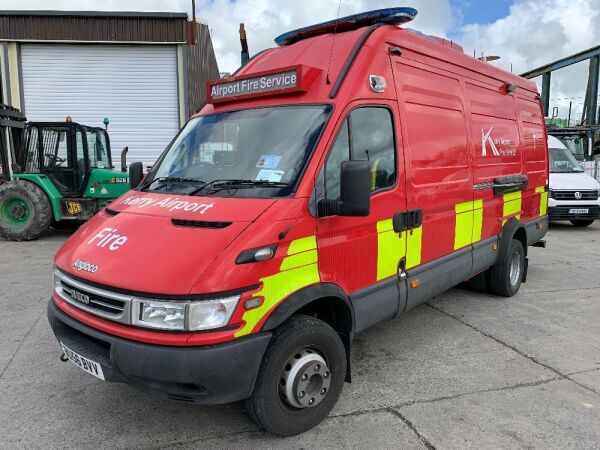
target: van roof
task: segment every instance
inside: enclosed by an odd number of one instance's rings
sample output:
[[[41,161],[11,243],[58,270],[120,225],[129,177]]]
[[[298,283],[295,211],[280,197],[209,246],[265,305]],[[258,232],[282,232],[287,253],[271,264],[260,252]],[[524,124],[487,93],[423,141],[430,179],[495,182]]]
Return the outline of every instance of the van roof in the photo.
[[[323,74],[309,91],[302,95],[301,102],[321,102],[330,100],[330,94],[341,74],[347,70],[348,61],[356,55],[356,62],[348,71],[348,79],[356,67],[368,66],[372,73],[389,69],[382,66],[390,59],[379,57],[384,49],[387,55],[390,47],[399,47],[399,51],[409,51],[414,59],[431,58],[440,62],[447,70],[473,77],[473,73],[479,74],[481,78],[492,78],[500,82],[515,85],[517,89],[528,91],[528,96],[537,95],[537,88],[535,83],[464,54],[460,46],[450,41],[383,22],[376,25],[367,25],[334,34],[326,29],[324,33],[301,38],[291,43],[268,49],[256,55],[227,80],[241,79],[270,73],[274,73],[297,66],[313,68]],[[343,82],[345,86],[351,83],[349,79]],[[221,83],[226,80],[220,80],[215,83]]]

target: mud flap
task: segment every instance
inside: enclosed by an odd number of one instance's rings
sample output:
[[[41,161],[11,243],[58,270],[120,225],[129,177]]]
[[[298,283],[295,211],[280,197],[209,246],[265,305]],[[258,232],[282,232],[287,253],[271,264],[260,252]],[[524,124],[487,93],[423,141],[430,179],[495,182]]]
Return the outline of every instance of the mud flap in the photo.
[[[522,280],[522,283],[526,283],[527,279],[528,269],[529,262],[528,257],[525,257],[524,264]]]

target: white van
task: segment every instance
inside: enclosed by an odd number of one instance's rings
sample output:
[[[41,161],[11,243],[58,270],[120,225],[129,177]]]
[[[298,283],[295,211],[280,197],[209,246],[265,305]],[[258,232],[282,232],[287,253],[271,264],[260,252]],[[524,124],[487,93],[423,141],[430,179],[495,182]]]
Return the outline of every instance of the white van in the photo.
[[[548,214],[551,221],[569,220],[573,225],[583,227],[591,225],[595,219],[600,218],[600,183],[586,173],[572,154],[560,140],[553,136],[548,136],[549,161],[550,167]]]

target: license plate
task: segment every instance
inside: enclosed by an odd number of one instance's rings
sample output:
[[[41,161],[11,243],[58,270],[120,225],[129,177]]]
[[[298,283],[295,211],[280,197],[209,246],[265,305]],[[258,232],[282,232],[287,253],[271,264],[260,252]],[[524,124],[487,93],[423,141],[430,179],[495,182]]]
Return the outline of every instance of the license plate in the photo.
[[[81,355],[67,347],[66,345],[61,342],[59,342],[64,352],[66,357],[76,366],[80,368],[86,372],[102,380],[105,380],[101,365]]]
[[[589,213],[589,209],[570,209],[569,212],[571,214],[587,214]]]

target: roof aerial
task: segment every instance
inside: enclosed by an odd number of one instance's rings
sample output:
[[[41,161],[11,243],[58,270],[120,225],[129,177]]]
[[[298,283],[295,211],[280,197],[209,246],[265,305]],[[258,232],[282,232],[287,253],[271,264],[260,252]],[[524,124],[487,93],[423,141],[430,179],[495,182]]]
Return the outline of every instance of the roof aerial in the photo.
[[[397,25],[409,22],[415,18],[418,13],[416,9],[408,7],[397,7],[393,8],[385,8],[352,15],[294,30],[283,34],[275,38],[275,43],[280,46],[289,45],[301,40],[311,37],[328,33],[348,31],[371,25],[380,24],[390,24]]]

